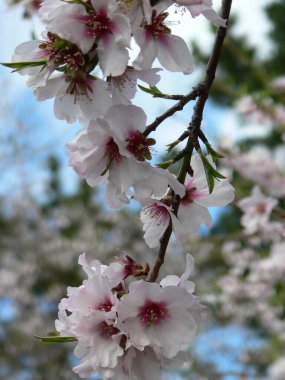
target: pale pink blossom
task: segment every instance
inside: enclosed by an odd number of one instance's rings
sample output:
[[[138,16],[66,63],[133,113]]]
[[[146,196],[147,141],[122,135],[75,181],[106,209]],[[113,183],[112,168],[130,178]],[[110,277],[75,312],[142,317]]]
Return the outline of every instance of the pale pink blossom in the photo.
[[[167,13],[156,14],[156,11],[153,11],[151,21],[149,22],[145,21],[142,26],[134,30],[134,37],[136,42],[140,48],[140,53],[133,63],[133,66],[137,69],[150,69],[156,57],[162,66],[166,69],[173,72],[183,72],[187,74],[191,73],[193,69],[192,58],[188,47],[184,40],[181,37],[171,34],[171,30],[166,26],[166,22],[165,20],[168,15]]]
[[[149,346],[153,348],[156,353],[167,358],[172,358],[176,356],[179,351],[186,349],[193,339],[197,330],[196,313],[197,306],[196,299],[183,288],[175,286],[167,286],[163,288],[158,284],[141,281],[135,281],[130,284],[128,294],[122,297],[117,309],[118,319],[115,326],[125,333],[133,346],[140,350]]]
[[[151,347],[147,347],[142,351],[138,350],[131,346],[126,352],[124,356],[119,359],[119,363],[118,367],[114,370],[114,378],[117,380],[162,380],[163,377],[161,371],[161,367],[168,369],[177,370],[190,361],[189,353],[183,352],[179,352],[174,358],[168,359],[164,357],[158,355]]]
[[[175,0],[175,2],[179,5],[185,6],[189,11],[192,17],[194,18],[201,14],[208,19],[215,25],[218,27],[223,26],[221,27],[226,27],[226,20],[220,17],[212,8],[213,2],[212,0]]]
[[[230,203],[234,198],[234,189],[226,180],[220,181],[215,180],[215,185],[211,194],[209,191],[207,181],[202,162],[198,155],[192,157],[191,164],[194,172],[194,176],[187,175],[184,186],[185,188],[185,194],[181,200],[177,215],[177,217],[174,215],[167,199],[159,201],[153,199],[143,202],[143,208],[141,214],[141,219],[143,223],[143,229],[145,233],[144,237],[147,244],[152,248],[158,246],[160,239],[171,221],[173,226],[173,230],[177,240],[184,240],[196,237],[201,224],[205,224],[211,228],[212,219],[207,207],[218,206],[224,206]]]
[[[128,63],[129,56],[127,48],[130,44],[131,36],[130,26],[128,18],[124,15],[118,12],[115,0],[106,1],[104,0],[92,0],[87,8],[80,4],[67,4],[53,19],[49,24],[49,28],[58,34],[63,35],[69,40],[79,46],[84,53],[88,53],[96,42],[96,50],[99,60],[99,64],[104,76],[115,76],[122,75],[125,70]]]
[[[69,163],[82,178],[86,178],[88,184],[93,187],[97,186],[100,183],[106,183],[106,201],[110,207],[120,207],[126,203],[129,203],[128,195],[139,199],[152,196],[162,196],[167,190],[168,186],[172,187],[174,191],[182,196],[184,193],[184,188],[177,180],[175,176],[166,170],[151,167],[145,160],[151,158],[149,146],[153,144],[153,140],[143,136],[142,132],[145,128],[146,124],[146,116],[144,112],[141,108],[131,105],[117,105],[109,108],[103,119],[92,120],[87,129],[83,129],[77,136],[76,139],[68,144],[70,160]],[[129,189],[133,188],[133,193]]]
[[[112,96],[112,100],[113,104],[124,104],[126,105],[131,104],[131,99],[133,99],[137,91],[137,81],[140,80],[146,83],[150,86],[155,86],[158,82],[160,80],[160,76],[156,73],[161,70],[159,69],[136,70],[131,67],[127,67],[125,71],[122,75],[114,77],[108,77],[108,89]]]
[[[195,284],[191,281],[187,280],[191,275],[194,269],[194,257],[189,254],[187,254],[186,259],[186,265],[185,272],[181,275],[183,276],[179,277],[176,275],[169,275],[165,277],[160,281],[160,285],[163,287],[172,285],[185,288],[191,295],[194,292],[195,288]]]
[[[265,186],[268,193],[277,198],[285,196],[285,175],[284,171],[274,156],[274,152],[270,152],[265,146],[255,146],[247,152],[242,152],[238,149],[232,151],[227,157],[227,161],[242,175],[254,182],[261,187]]]
[[[238,205],[243,212],[241,219],[241,224],[245,229],[246,233],[251,234],[263,229],[269,223],[269,219],[272,211],[278,203],[276,199],[271,197],[267,197],[263,194],[258,186],[255,186],[252,191],[251,196],[244,198],[238,202]]]
[[[275,361],[269,368],[268,372],[269,378],[269,380],[283,380],[285,377],[285,357],[281,357]]]
[[[104,114],[111,104],[111,99],[107,91],[106,84],[103,80],[86,75],[84,72],[77,72],[73,75],[61,75],[48,80],[45,86],[41,87],[37,87],[34,91],[37,100],[41,101],[52,98],[55,98],[54,103],[54,112],[56,117],[61,120],[65,120],[69,123],[73,123],[78,119],[85,120],[89,120]]]
[[[277,89],[280,90],[284,90],[285,88],[285,75],[282,75],[276,78],[272,81],[272,86]]]

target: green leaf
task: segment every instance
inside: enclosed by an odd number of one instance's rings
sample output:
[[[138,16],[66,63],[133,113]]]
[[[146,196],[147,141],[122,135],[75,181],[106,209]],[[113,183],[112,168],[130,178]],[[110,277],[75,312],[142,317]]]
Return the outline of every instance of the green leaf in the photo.
[[[169,166],[173,164],[173,160],[169,160],[158,164],[156,164],[156,166],[163,169],[167,169]]]
[[[215,151],[212,147],[208,142],[205,143],[207,150],[208,154],[211,155],[212,158],[215,163],[218,159],[224,158],[224,155],[221,154]]]
[[[148,88],[141,85],[138,85],[139,88],[143,91],[152,95],[154,96],[152,97],[167,97],[167,95],[163,93],[155,86],[151,86]]]
[[[73,342],[78,340],[74,337],[67,337],[55,335],[41,336],[34,335],[34,337],[38,339],[42,342],[47,343],[60,343]]]
[[[205,173],[209,190],[209,193],[213,193],[212,192],[214,188],[214,179],[221,180],[219,179],[223,179],[227,178],[225,177],[220,173],[212,166],[204,155],[200,151],[199,156],[201,157]]]
[[[167,153],[170,153],[174,147],[180,143],[182,141],[176,140],[175,141],[171,143],[166,145],[168,147],[167,149]]]
[[[15,72],[26,68],[39,66],[47,64],[46,63],[46,61],[35,61],[33,62],[23,62],[5,63],[1,63],[1,65],[2,65],[9,68],[14,69],[12,72]]]
[[[206,158],[202,153],[200,156],[202,160],[203,165],[206,177],[209,190],[209,193],[213,193],[212,192],[214,188],[214,179],[209,170],[209,167],[210,165]]]

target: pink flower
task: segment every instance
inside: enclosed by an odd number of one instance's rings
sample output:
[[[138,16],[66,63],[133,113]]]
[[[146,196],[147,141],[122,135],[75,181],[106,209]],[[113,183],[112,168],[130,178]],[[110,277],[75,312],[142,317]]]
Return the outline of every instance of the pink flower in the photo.
[[[65,120],[69,123],[74,123],[77,119],[88,120],[100,116],[105,113],[111,104],[111,99],[107,91],[106,84],[103,80],[86,75],[82,70],[71,75],[61,75],[48,80],[45,86],[36,88],[34,92],[37,100],[41,101],[52,98],[55,98],[54,105],[54,112],[56,117],[61,120]]]
[[[119,331],[114,325],[116,318],[116,307],[119,300],[116,294],[112,291],[114,283],[113,278],[105,274],[104,267],[98,262],[93,262],[93,268],[89,267],[84,256],[80,256],[80,261],[91,276],[79,287],[73,288],[69,287],[67,297],[62,299],[59,305],[59,318],[56,322],[56,330],[63,336],[72,336],[76,338],[78,343],[75,349],[75,354],[82,362],[72,370],[84,376],[88,371],[88,375],[102,368],[113,368],[117,366],[119,357],[123,355],[124,351],[121,344],[122,336]],[[93,273],[90,273],[92,268]]]
[[[226,27],[226,20],[220,17],[212,8],[212,4],[213,4],[212,0],[174,0],[177,4],[185,6],[189,11],[192,17],[194,18],[201,14],[205,17],[211,21],[218,27],[223,26],[221,27]]]
[[[274,198],[264,196],[259,187],[255,186],[252,191],[251,196],[244,198],[238,202],[238,205],[244,213],[241,219],[241,223],[245,230],[248,234],[252,234],[264,228],[269,222],[270,215],[273,209],[279,202]]]
[[[189,353],[183,352],[179,352],[174,358],[170,359],[165,358],[158,355],[151,347],[147,347],[142,351],[138,350],[131,346],[125,353],[123,357],[119,358],[119,366],[113,371],[115,380],[161,380],[162,376],[161,369],[162,367],[174,370],[178,370],[186,363],[190,361]]]
[[[172,285],[175,286],[183,287],[184,288],[191,294],[194,292],[195,288],[195,284],[191,281],[187,280],[190,276],[194,269],[194,257],[189,254],[187,254],[186,259],[186,265],[185,272],[181,275],[183,276],[179,277],[175,275],[169,275],[164,278],[160,281],[160,285],[163,287]]]
[[[167,286],[163,288],[158,283],[150,283],[143,281],[137,281],[131,283],[129,287],[129,293],[121,298],[120,302],[117,309],[118,315],[118,319],[115,326],[125,333],[133,346],[141,351],[148,346],[152,347],[157,354],[169,358],[175,357],[179,351],[184,350],[192,341],[197,329],[197,324],[196,319],[193,315],[196,311],[197,306],[195,298],[190,294],[184,288],[175,286]]]
[[[210,194],[203,166],[202,161],[198,155],[192,156],[191,164],[194,174],[192,178],[188,173],[185,182],[185,186],[186,192],[185,196],[181,199],[181,203],[179,208],[177,217],[183,228],[182,234],[178,237],[183,240],[197,235],[200,224],[205,224],[210,228],[212,223],[212,219],[208,210],[208,207],[225,206],[234,200],[234,188],[225,180],[220,180],[222,181],[215,180],[214,189]],[[208,159],[212,165],[214,165],[209,156]]]
[[[173,213],[168,200],[164,199],[160,201],[153,199],[142,201],[143,206],[141,214],[141,219],[143,223],[143,229],[145,232],[144,238],[148,246],[152,248],[158,246],[160,239],[171,221],[174,233],[177,239],[182,241],[196,236],[201,224],[205,224],[211,228],[212,220],[208,208],[214,206],[224,206],[231,202],[234,198],[234,188],[226,181],[219,181],[215,180],[215,185],[212,193],[210,195],[202,162],[198,155],[192,157],[191,163],[194,173],[193,177],[187,175],[185,183],[185,195],[182,197],[178,211],[177,218]]]
[[[142,133],[146,125],[146,116],[144,112],[141,108],[131,105],[117,105],[109,108],[103,119],[92,120],[87,129],[82,130],[77,136],[75,140],[68,144],[70,160],[69,163],[83,179],[85,177],[89,185],[94,187],[103,182],[107,183],[106,192],[106,201],[110,207],[120,207],[126,203],[129,203],[128,195],[139,199],[152,196],[162,196],[167,190],[168,186],[171,186],[175,192],[184,195],[184,188],[177,180],[175,176],[166,170],[151,167],[145,160],[151,158],[150,147],[154,141],[145,137]],[[132,194],[130,188],[134,189]]]
[[[112,0],[107,1],[103,0],[91,0],[87,7],[80,4],[67,4],[63,10],[54,17],[49,26],[50,29],[61,35],[67,36],[67,39],[78,45],[84,53],[88,53],[96,42],[96,50],[99,60],[99,64],[104,76],[117,76],[123,74],[127,66],[129,55],[127,49],[130,43],[131,35],[129,20],[125,15],[119,13],[117,9],[116,2]]]
[[[157,73],[161,69],[136,70],[131,67],[127,67],[125,71],[122,75],[113,77],[112,76],[108,77],[108,91],[112,94],[112,98],[113,104],[123,104],[127,105],[132,103],[130,100],[134,98],[137,90],[137,81],[138,79],[152,86],[156,85],[160,78],[160,77]]]
[[[163,67],[168,70],[174,72],[183,72],[187,74],[191,73],[193,69],[191,54],[185,42],[182,38],[171,34],[171,30],[166,25],[165,20],[169,13],[162,13],[158,14],[154,10],[150,22],[145,21],[142,26],[134,30],[134,37],[141,50],[137,58],[133,63],[133,66],[138,69],[147,69],[151,68],[153,61],[157,58]]]

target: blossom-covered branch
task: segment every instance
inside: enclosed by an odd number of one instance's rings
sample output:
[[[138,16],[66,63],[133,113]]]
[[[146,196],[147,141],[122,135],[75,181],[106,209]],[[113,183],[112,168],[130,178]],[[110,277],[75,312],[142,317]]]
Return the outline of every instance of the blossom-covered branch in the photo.
[[[194,111],[190,125],[193,134],[198,135],[202,120],[204,107],[212,84],[214,80],[218,63],[221,55],[223,42],[226,35],[226,28],[222,26],[217,31],[214,46],[206,69],[206,73],[204,78],[198,86],[201,92],[198,98]],[[154,266],[150,276],[150,281],[155,281],[158,276],[160,267],[164,262],[164,258],[172,231],[172,224],[169,224],[160,241],[160,246]],[[193,148],[194,148],[193,135],[189,135],[185,151],[188,153],[183,160],[178,178],[181,183],[184,183],[186,176],[189,171]],[[222,18],[228,20],[230,13],[232,1],[230,0],[224,0],[222,8]],[[174,215],[177,215],[180,203],[180,200],[176,198],[173,209]]]

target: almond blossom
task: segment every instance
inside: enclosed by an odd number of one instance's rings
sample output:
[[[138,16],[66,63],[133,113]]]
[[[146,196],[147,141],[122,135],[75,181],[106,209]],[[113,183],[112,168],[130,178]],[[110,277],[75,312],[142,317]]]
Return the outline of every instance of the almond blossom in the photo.
[[[192,17],[194,18],[201,14],[208,19],[215,25],[218,27],[223,26],[221,27],[226,27],[226,20],[220,17],[212,8],[213,2],[212,0],[175,0],[175,1],[178,5],[185,6],[189,11]]]
[[[285,358],[283,357],[281,357],[273,363],[270,367],[268,372],[269,376],[269,380],[283,380],[285,376]]]
[[[165,19],[166,19],[169,13],[163,13],[157,14],[155,9],[154,10],[150,21],[144,21],[141,27],[139,27],[133,31],[135,40],[140,48],[140,53],[133,63],[133,66],[137,69],[149,69],[156,57],[163,67],[168,70],[174,72],[183,72],[187,74],[191,73],[193,69],[192,58],[188,46],[182,38],[171,34],[171,30],[167,27]]]
[[[193,339],[204,308],[193,294],[195,286],[188,280],[193,268],[193,258],[188,254],[186,269],[179,281],[174,281],[167,276],[160,284],[147,282],[143,280],[133,281],[133,276],[144,276],[145,272],[129,271],[124,278],[120,278],[120,286],[111,287],[118,281],[117,272],[113,270],[115,262],[108,266],[103,265],[97,260],[89,262],[84,253],[79,257],[79,262],[88,276],[81,286],[74,288],[68,288],[67,297],[62,299],[59,305],[58,318],[55,323],[56,328],[61,337],[74,337],[78,342],[74,353],[80,360],[80,364],[74,367],[73,371],[83,378],[89,377],[97,372],[101,375],[102,379],[147,380],[151,374],[153,379],[161,380],[161,367],[179,368],[190,359],[186,350]],[[136,263],[128,256],[118,262],[125,269],[132,267],[138,269],[143,267]],[[129,286],[123,281],[128,276]]]
[[[193,314],[196,314],[196,307],[195,298],[183,288],[174,286],[167,286],[162,288],[156,283],[149,283],[141,280],[132,282],[129,287],[129,293],[121,298],[117,311],[119,316],[115,326],[125,333],[133,346],[140,350],[150,345],[158,354],[172,359],[180,350],[185,350],[188,344],[192,341],[197,329],[197,324]]]
[[[68,144],[70,160],[69,163],[82,178],[86,178],[88,184],[94,187],[101,183],[107,184],[106,191],[106,201],[110,207],[120,207],[129,202],[127,195],[132,195],[129,188],[133,188],[133,196],[138,199],[153,196],[162,196],[170,185],[176,193],[184,195],[184,187],[177,181],[175,176],[169,172],[158,168],[151,167],[145,160],[151,158],[150,147],[153,143],[153,140],[143,136],[142,132],[145,128],[146,116],[142,109],[138,107],[130,105],[116,105],[109,108],[103,119],[97,119],[91,120],[87,129],[83,129],[77,136],[76,139]]]
[[[238,202],[238,205],[243,212],[244,213],[241,218],[241,224],[245,229],[246,233],[251,234],[263,229],[269,222],[270,215],[275,206],[279,203],[275,198],[267,197],[263,194],[258,186],[255,186],[252,191],[251,196],[244,198]]]
[[[112,104],[130,104],[136,93],[137,89],[137,80],[140,80],[146,83],[150,86],[155,86],[158,82],[160,80],[160,76],[156,73],[161,70],[159,69],[136,70],[132,67],[127,67],[125,71],[122,75],[113,77],[111,76],[107,77],[108,85],[108,89],[112,96]]]
[[[34,92],[37,100],[42,101],[48,99],[55,98],[54,103],[54,113],[57,118],[61,120],[65,120],[69,123],[73,123],[78,119],[85,121],[103,115],[112,103],[106,85],[105,81],[86,74],[84,71],[78,71],[70,75],[66,74],[57,76],[48,80],[45,86],[37,87]]]
[[[95,43],[95,51],[99,59],[99,64],[104,76],[110,75],[115,76],[123,74],[127,65],[129,57],[127,47],[129,47],[131,37],[129,19],[124,15],[119,13],[117,10],[116,2],[112,0],[108,1],[102,0],[91,0],[88,5],[78,4],[66,4],[59,14],[54,16],[48,27],[60,35],[64,35],[71,41],[80,47],[84,53],[88,53]]]
[[[207,181],[202,162],[199,156],[197,155],[192,157],[191,165],[194,172],[192,178],[188,173],[184,184],[185,190],[185,194],[181,199],[180,206],[178,210],[177,216],[174,215],[170,206],[168,198],[160,200],[151,199],[143,201],[142,206],[141,218],[143,225],[143,229],[145,232],[144,238],[148,246],[152,248],[158,246],[159,240],[165,231],[171,220],[174,233],[177,239],[184,240],[197,236],[200,225],[205,224],[211,228],[212,219],[207,207],[220,206],[224,206],[230,203],[234,198],[234,188],[226,181],[219,181],[215,180],[215,185],[211,194],[209,191]]]

